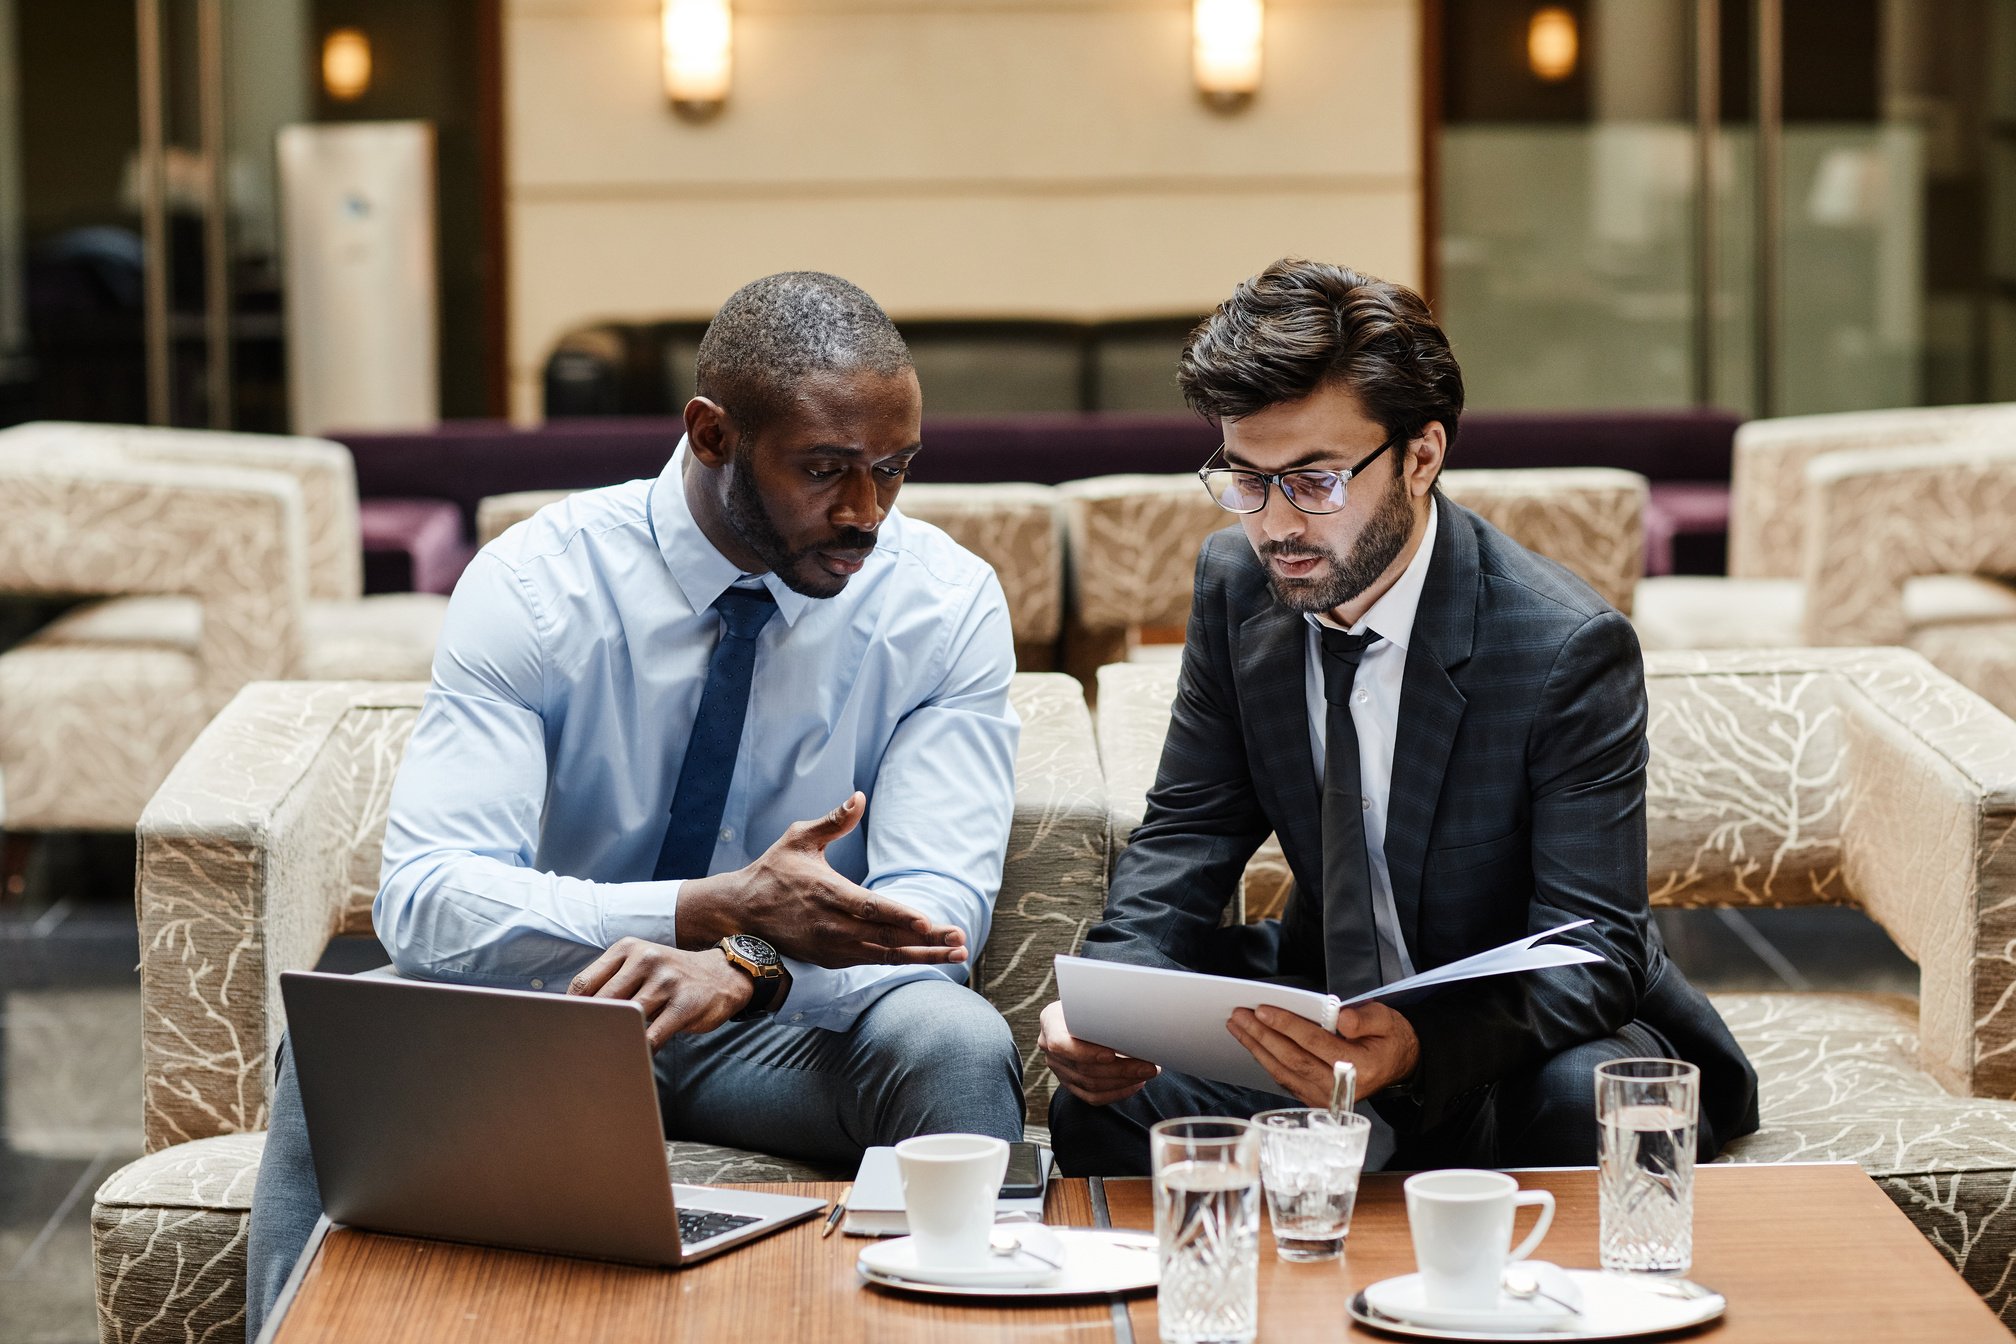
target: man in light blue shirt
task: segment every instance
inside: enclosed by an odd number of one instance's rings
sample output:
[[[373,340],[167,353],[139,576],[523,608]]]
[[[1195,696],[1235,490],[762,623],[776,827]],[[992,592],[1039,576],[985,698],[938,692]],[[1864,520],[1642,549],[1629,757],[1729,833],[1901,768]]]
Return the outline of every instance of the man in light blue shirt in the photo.
[[[478,555],[453,595],[427,696],[392,794],[374,925],[401,973],[452,982],[636,999],[645,1008],[669,1135],[766,1150],[844,1170],[870,1145],[954,1130],[1021,1138],[1020,1065],[1005,1022],[965,984],[970,954],[986,939],[1011,819],[1017,724],[1007,698],[1014,664],[1006,602],[991,569],[938,531],[893,509],[919,440],[920,391],[906,346],[872,298],[833,276],[791,272],[752,283],[727,301],[703,340],[684,438],[659,478],[578,494],[514,528]],[[255,1333],[320,1211],[291,1062],[283,1058],[249,1244],[248,1330]]]

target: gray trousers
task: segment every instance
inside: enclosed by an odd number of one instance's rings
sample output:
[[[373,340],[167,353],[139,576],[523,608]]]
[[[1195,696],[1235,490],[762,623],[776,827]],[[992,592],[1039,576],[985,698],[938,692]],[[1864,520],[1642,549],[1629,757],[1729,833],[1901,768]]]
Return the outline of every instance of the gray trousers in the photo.
[[[876,1000],[846,1033],[769,1022],[732,1023],[704,1036],[677,1036],[656,1056],[655,1067],[667,1137],[759,1150],[850,1173],[866,1148],[925,1133],[968,1132],[1020,1140],[1023,1124],[1020,1060],[1007,1023],[986,1000],[963,986],[936,980],[906,982]],[[247,1340],[255,1340],[322,1210],[293,1060],[283,1041],[265,1149],[254,1191],[247,1268]]]

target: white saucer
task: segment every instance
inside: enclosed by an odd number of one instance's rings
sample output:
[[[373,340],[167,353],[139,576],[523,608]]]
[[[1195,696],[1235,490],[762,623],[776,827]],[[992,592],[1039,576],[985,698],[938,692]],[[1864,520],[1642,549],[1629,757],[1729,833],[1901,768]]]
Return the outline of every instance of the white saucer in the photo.
[[[1412,1300],[1419,1303],[1419,1275],[1408,1275],[1369,1286],[1349,1299],[1346,1310],[1353,1320],[1387,1334],[1424,1339],[1485,1341],[1494,1340],[1538,1344],[1542,1341],[1578,1341],[1627,1338],[1686,1329],[1720,1318],[1728,1308],[1724,1297],[1687,1280],[1573,1269],[1563,1271],[1581,1291],[1581,1316],[1556,1311],[1543,1318],[1472,1317],[1474,1324],[1467,1328],[1430,1324],[1389,1314],[1375,1305],[1374,1296],[1393,1302],[1392,1292],[1406,1292],[1400,1286],[1412,1279]]]
[[[970,1288],[1022,1287],[1057,1276],[1058,1270],[1026,1256],[992,1256],[978,1265],[958,1267],[927,1266],[918,1263],[915,1238],[907,1236],[875,1242],[861,1250],[857,1262],[863,1272],[879,1279],[896,1279],[935,1286]]]
[[[1045,1269],[1037,1277],[1024,1262],[1006,1265],[1000,1270],[927,1271],[917,1268],[909,1237],[881,1241],[864,1248],[857,1260],[857,1274],[872,1285],[909,1292],[948,1296],[1041,1298],[1129,1292],[1156,1286],[1160,1273],[1154,1234],[1093,1229],[1052,1228],[1062,1249],[1063,1269]],[[929,1273],[937,1282],[917,1277]],[[958,1275],[962,1281],[951,1281],[950,1275]]]
[[[1539,1297],[1523,1300],[1502,1294],[1497,1306],[1482,1310],[1435,1307],[1424,1300],[1423,1280],[1419,1274],[1409,1274],[1367,1285],[1363,1293],[1370,1309],[1409,1325],[1466,1332],[1527,1333],[1571,1328],[1575,1313]],[[1564,1272],[1554,1270],[1551,1278]]]

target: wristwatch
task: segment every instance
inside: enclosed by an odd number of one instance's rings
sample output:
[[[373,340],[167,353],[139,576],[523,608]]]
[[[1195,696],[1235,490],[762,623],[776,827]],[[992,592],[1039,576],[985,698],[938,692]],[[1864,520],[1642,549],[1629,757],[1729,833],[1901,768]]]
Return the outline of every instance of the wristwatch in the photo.
[[[767,941],[753,935],[739,933],[723,937],[718,944],[729,964],[750,977],[754,985],[754,993],[748,1005],[730,1020],[745,1021],[766,1015],[775,1009],[783,984],[784,969],[780,955]]]

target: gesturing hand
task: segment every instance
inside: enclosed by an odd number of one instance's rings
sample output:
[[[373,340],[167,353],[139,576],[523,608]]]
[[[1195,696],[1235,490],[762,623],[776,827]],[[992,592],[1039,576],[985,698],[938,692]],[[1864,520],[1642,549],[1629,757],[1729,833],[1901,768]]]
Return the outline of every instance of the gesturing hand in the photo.
[[[1038,1045],[1060,1082],[1074,1095],[1091,1105],[1108,1105],[1132,1095],[1161,1072],[1158,1066],[1070,1036],[1060,1002],[1053,1001],[1041,1013]]]
[[[1406,1018],[1386,1005],[1375,1002],[1341,1010],[1334,1035],[1298,1015],[1279,1008],[1236,1009],[1227,1028],[1288,1092],[1308,1107],[1328,1106],[1336,1060],[1348,1060],[1356,1066],[1360,1096],[1369,1097],[1411,1074],[1419,1058],[1419,1042]]]
[[[567,989],[570,995],[633,1000],[644,1007],[647,1020],[647,1040],[654,1053],[677,1033],[703,1034],[720,1026],[748,1005],[755,989],[749,977],[729,964],[722,951],[691,952],[628,937],[619,940],[571,981]]]
[[[761,857],[739,871],[686,882],[679,893],[678,922],[682,946],[708,946],[730,932],[749,932],[766,939],[784,955],[827,968],[869,964],[935,964],[964,962],[968,957],[964,932],[953,926],[935,924],[919,912],[861,887],[837,873],[826,860],[825,849],[856,828],[865,810],[866,797],[857,791],[827,816],[793,824]]]

